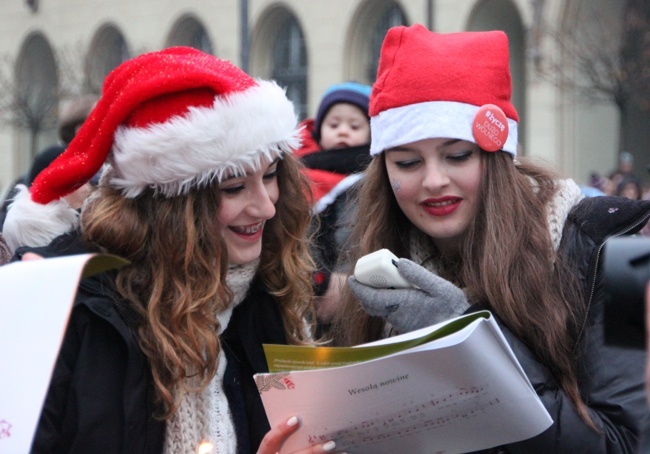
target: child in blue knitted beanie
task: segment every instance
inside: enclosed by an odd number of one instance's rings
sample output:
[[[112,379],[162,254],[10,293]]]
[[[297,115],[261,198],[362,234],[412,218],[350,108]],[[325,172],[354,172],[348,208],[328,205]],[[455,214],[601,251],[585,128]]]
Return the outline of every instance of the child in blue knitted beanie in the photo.
[[[340,84],[336,84],[328,88],[322,98],[315,118],[313,132],[314,139],[318,142],[322,150],[354,147],[368,144],[370,140],[370,128],[368,112],[368,106],[371,87],[355,82],[346,82]]]

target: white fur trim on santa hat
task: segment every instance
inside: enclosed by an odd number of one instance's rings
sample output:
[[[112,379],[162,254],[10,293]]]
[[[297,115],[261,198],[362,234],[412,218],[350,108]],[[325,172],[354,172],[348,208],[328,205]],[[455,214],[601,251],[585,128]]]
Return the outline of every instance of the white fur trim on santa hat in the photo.
[[[347,176],[337,184],[326,194],[317,201],[312,209],[312,214],[318,214],[325,210],[329,206],[336,201],[336,198],[350,188],[360,180],[364,174],[360,173],[355,173]]]
[[[147,188],[152,188],[168,197],[185,193],[191,187],[200,186],[231,175],[241,175],[248,171],[260,169],[263,159],[272,160],[299,147],[300,142],[294,105],[287,99],[284,90],[274,82],[258,80],[258,85],[245,90],[224,96],[217,95],[212,107],[191,107],[186,115],[174,117],[162,124],[154,124],[144,128],[120,127],[116,133],[111,160],[117,174],[110,182],[111,186],[121,188],[126,197],[135,197]]]
[[[79,213],[69,205],[63,198],[46,204],[37,203],[32,201],[27,187],[19,184],[17,193],[9,207],[2,232],[12,252],[23,246],[38,247],[47,245],[58,236],[74,229],[78,224]]]
[[[447,101],[433,101],[413,104],[385,110],[371,118],[371,155],[376,155],[387,149],[430,138],[448,138],[464,140],[476,143],[472,130],[475,116],[480,107],[470,104]],[[516,157],[518,139],[517,122],[512,119],[508,118],[509,133],[502,150]]]

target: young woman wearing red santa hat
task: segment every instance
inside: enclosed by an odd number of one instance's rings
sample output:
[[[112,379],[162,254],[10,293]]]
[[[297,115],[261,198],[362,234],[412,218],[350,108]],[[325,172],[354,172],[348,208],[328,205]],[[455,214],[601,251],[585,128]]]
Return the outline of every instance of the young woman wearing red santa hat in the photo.
[[[605,343],[602,324],[604,299],[600,253],[607,237],[637,233],[650,216],[650,203],[603,197],[584,199],[576,183],[517,156],[517,113],[512,104],[507,36],[501,31],[437,34],[418,25],[390,29],[383,44],[377,78],[370,99],[372,160],[359,193],[350,261],[385,247],[401,258],[396,262],[400,275],[418,287],[409,289],[378,289],[364,285],[350,276],[336,333],[338,344],[352,345],[423,327],[478,308],[489,309],[499,320],[512,348],[555,424],[535,438],[498,448],[502,452],[548,453],[553,452],[634,452],[640,423],[646,412],[644,385],[645,352],[618,348]]]
[[[107,77],[100,100],[66,151],[38,176],[28,192],[25,187],[12,205],[3,230],[11,245],[29,245],[18,250],[18,255],[31,250],[45,257],[90,252],[112,253],[130,260],[124,268],[81,281],[33,443],[33,452],[180,453],[209,452],[277,452],[282,442],[300,425],[294,417],[271,431],[252,374],[267,370],[262,343],[309,343],[312,312],[311,262],[306,241],[310,208],[306,196],[306,183],[291,152],[299,146],[296,115],[283,90],[273,82],[255,80],[231,64],[193,49],[178,47],[141,55],[120,65]],[[80,215],[61,198],[92,178],[103,167],[99,188],[85,201]],[[335,448],[333,442],[318,445],[305,452],[329,452]]]

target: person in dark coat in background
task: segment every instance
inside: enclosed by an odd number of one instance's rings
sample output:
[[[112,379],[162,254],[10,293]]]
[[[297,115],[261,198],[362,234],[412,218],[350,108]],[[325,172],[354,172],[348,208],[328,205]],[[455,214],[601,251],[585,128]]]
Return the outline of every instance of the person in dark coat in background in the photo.
[[[390,28],[383,43],[378,74],[370,100],[372,159],[360,190],[348,263],[384,247],[400,257],[395,264],[401,276],[418,287],[407,289],[378,289],[362,284],[350,275],[335,333],[337,345],[354,345],[409,331],[479,309],[490,309],[554,423],[547,430],[531,439],[493,448],[492,452],[529,453],[635,453],[642,419],[646,412],[643,350],[623,349],[604,342],[604,295],[601,249],[610,236],[636,234],[650,218],[650,202],[603,196],[586,199],[575,182],[517,155],[518,114],[512,104],[507,35],[500,31],[439,34],[418,26]]]
[[[118,66],[105,79],[102,97],[65,152],[38,176],[29,190],[23,187],[11,207],[3,231],[16,244],[32,246],[18,248],[16,259],[29,252],[48,258],[96,251],[120,256],[131,262],[122,269],[82,280],[55,366],[31,452],[176,453],[184,452],[276,453],[286,438],[300,426],[295,416],[270,430],[253,375],[267,370],[262,343],[310,344],[313,313],[312,265],[306,240],[310,221],[307,183],[292,152],[300,143],[294,106],[275,82],[255,80],[228,62],[188,47],[174,47],[143,54]],[[79,217],[71,217],[68,224],[50,222],[53,216],[37,216],[43,209],[70,211],[61,198],[89,180],[104,166],[99,186],[85,202]],[[331,452],[336,445],[330,441],[303,451],[308,453]],[[55,237],[51,242],[32,234],[49,229]]]

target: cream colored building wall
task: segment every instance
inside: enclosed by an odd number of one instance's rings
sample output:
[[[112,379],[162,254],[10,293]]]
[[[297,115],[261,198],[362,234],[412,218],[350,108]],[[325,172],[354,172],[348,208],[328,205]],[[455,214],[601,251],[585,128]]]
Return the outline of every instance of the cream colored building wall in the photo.
[[[39,12],[32,14],[21,0],[3,2],[3,13],[0,17],[0,55],[17,55],[26,38],[33,32],[40,32],[48,39],[53,48],[70,47],[83,43],[87,48],[96,32],[105,24],[112,24],[122,33],[132,53],[163,48],[175,22],[188,13],[198,18],[206,28],[215,52],[219,56],[240,65],[240,0],[41,0]],[[536,77],[532,63],[526,61],[526,155],[539,157],[562,169],[567,175],[584,182],[590,170],[608,171],[614,162],[617,127],[616,120],[607,109],[593,118],[594,113],[548,82]],[[347,79],[346,64],[351,30],[360,10],[372,10],[373,5],[385,4],[388,0],[248,0],[251,35],[270,9],[285,8],[295,15],[305,35],[308,57],[308,101],[310,114],[315,111],[322,93],[329,85]],[[433,28],[440,32],[453,32],[465,30],[473,11],[483,0],[396,0],[410,23],[428,24],[428,6],[433,5]],[[24,155],[26,144],[24,137],[7,128],[0,128],[0,188],[4,189],[15,176],[27,169],[29,162]],[[545,0],[545,21],[557,24],[565,13],[567,0]],[[532,0],[498,0],[515,4],[525,30],[530,29],[532,18]]]
[[[73,45],[80,42],[88,46],[90,41],[101,26],[109,23],[115,25],[123,35],[132,52],[162,48],[174,23],[185,14],[193,14],[202,21],[209,33],[216,51],[225,58],[239,60],[239,8],[237,0],[222,0],[216,1],[194,0],[118,0],[59,0],[57,1],[40,1],[41,7],[36,15],[25,14],[23,6],[23,20],[17,24],[17,46],[21,43],[29,32],[37,30],[45,34],[51,41],[53,45]],[[21,6],[19,2],[12,2]]]
[[[465,30],[468,18],[476,2],[447,0],[435,0],[434,27],[435,31],[442,33],[456,32]]]
[[[550,109],[553,118],[552,131],[555,136],[554,149],[548,154],[553,154],[552,161],[568,175],[586,183],[592,170],[607,175],[616,168],[619,151],[619,123],[620,119],[618,109],[610,102],[593,103],[580,97],[573,91],[566,88],[557,88],[553,93],[553,103]],[[623,0],[583,0],[582,10],[579,2],[552,2],[548,12],[550,20],[555,20],[556,24],[573,28],[573,24],[586,18],[585,7],[591,8],[606,16],[614,16],[622,6]],[[637,168],[637,175],[642,178],[645,172],[643,168]],[[548,47],[546,52],[559,52]]]
[[[574,174],[560,150],[562,149],[562,131],[557,127],[565,122],[559,119],[558,103],[561,99],[558,93],[558,89],[553,83],[537,74],[533,62],[529,61],[527,67],[527,85],[526,90],[528,105],[527,113],[528,113],[527,124],[529,140],[527,147],[530,155],[549,163],[565,173],[575,178],[582,179],[580,175]],[[557,23],[557,19],[562,13],[564,1],[552,0],[545,0],[544,21],[551,23]],[[539,44],[542,53],[556,53],[548,39],[543,39]],[[532,11],[528,10],[529,14],[526,24],[529,29],[532,21]]]

